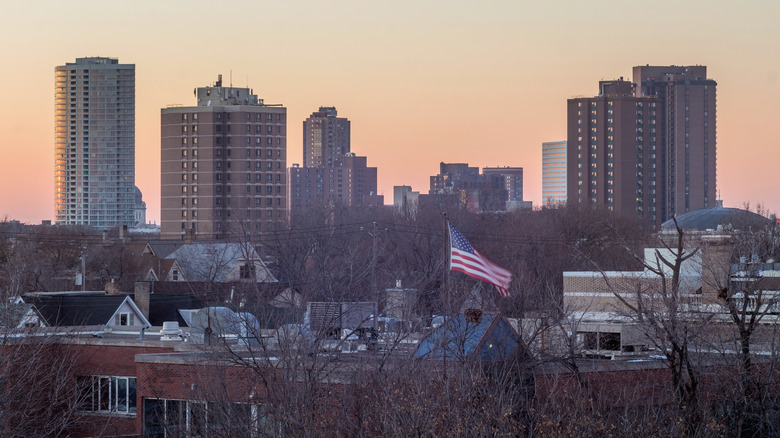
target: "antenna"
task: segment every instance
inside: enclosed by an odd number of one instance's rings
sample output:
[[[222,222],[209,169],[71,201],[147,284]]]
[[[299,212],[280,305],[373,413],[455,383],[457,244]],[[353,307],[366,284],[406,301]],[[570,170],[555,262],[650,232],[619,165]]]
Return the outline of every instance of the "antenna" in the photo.
[[[232,69],[230,69],[230,85],[231,89],[233,87],[232,78]]]

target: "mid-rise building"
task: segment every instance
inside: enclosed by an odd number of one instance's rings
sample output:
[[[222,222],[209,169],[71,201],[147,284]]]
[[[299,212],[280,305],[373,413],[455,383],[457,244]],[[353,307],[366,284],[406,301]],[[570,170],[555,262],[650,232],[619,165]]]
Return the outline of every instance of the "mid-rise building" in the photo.
[[[350,152],[350,122],[347,118],[337,117],[337,111],[335,107],[320,107],[318,111],[314,112],[303,123],[303,139],[304,143],[303,154],[303,167],[333,166],[334,162]]]
[[[383,196],[377,194],[377,167],[367,167],[367,158],[358,156],[351,153],[334,162],[332,166],[302,167],[295,165],[290,168],[288,174],[290,191],[289,202],[289,211],[291,216],[307,212],[319,207],[331,205],[337,205],[357,207],[377,206],[383,204]]]
[[[101,230],[120,225],[134,224],[135,197],[135,64],[120,64],[116,58],[86,57],[55,68],[55,214],[57,223],[67,225],[90,225]]]
[[[200,240],[239,238],[257,239],[260,233],[286,223],[287,194],[286,179],[286,108],[277,104],[266,104],[248,88],[223,87],[221,75],[215,85],[196,88],[197,106],[172,106],[161,110],[161,172],[161,239],[183,239],[187,234]]]
[[[507,202],[523,202],[523,167],[508,167],[485,167],[481,170],[483,175],[488,176],[495,175],[503,181],[503,185],[507,192]]]
[[[336,107],[321,107],[303,122],[303,165],[294,164],[288,171],[288,209],[291,220],[295,215],[326,206],[337,206],[360,207],[381,205],[384,197],[377,194],[377,167],[367,167],[367,158],[358,156],[351,152],[350,137],[350,122],[347,118],[337,117]]]
[[[566,194],[566,167],[567,145],[567,141],[555,141],[542,143],[542,193],[544,206],[552,206],[565,204],[567,199]]]
[[[470,211],[501,211],[519,208],[529,208],[531,203],[522,202],[522,168],[510,167],[485,168],[485,173],[480,174],[479,168],[470,166],[466,163],[447,163],[441,162],[439,174],[430,177],[430,189],[428,195],[420,195],[421,201],[430,202],[434,199],[444,196],[453,196]],[[509,200],[511,192],[513,199]],[[519,194],[520,200],[515,199]]]
[[[412,190],[412,186],[405,186],[394,186],[394,207],[395,211],[404,215],[409,215],[414,216],[417,212],[420,193]]]

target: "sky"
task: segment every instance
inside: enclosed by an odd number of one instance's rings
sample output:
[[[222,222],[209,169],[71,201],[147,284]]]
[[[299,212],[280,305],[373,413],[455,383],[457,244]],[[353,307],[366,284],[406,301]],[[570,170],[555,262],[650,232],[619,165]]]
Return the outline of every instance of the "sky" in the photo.
[[[214,83],[220,73],[235,86],[249,86],[267,103],[283,103],[288,113],[288,164],[302,162],[302,121],[320,106],[336,106],[339,116],[351,119],[352,151],[367,156],[369,165],[379,167],[379,192],[392,204],[393,185],[409,185],[425,194],[440,162],[466,162],[473,166],[515,166],[524,167],[524,198],[541,203],[541,143],[566,139],[566,99],[597,94],[599,79],[631,78],[634,65],[704,65],[717,84],[717,186],[726,207],[762,206],[769,212],[780,212],[780,184],[774,180],[780,160],[780,55],[780,0],[748,1],[543,1],[315,1],[78,1],[37,1],[4,4],[0,40],[2,103],[0,107],[0,217],[34,223],[54,218],[54,67],[84,56],[108,56],[136,66],[136,182],[147,204],[147,219],[160,222],[160,109],[172,104],[195,105],[192,89]]]

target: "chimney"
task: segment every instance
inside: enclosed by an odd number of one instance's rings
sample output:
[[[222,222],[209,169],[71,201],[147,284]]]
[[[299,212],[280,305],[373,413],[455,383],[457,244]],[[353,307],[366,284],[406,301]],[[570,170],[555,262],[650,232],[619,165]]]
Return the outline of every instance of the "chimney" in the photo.
[[[149,319],[150,303],[150,297],[151,291],[150,286],[150,282],[135,282],[134,289],[134,301],[137,306],[147,320]]]

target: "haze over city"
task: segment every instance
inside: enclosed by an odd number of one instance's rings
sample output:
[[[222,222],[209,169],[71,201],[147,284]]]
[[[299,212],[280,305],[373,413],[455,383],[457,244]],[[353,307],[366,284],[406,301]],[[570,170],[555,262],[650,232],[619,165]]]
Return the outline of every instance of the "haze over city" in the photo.
[[[226,83],[249,87],[267,103],[281,103],[288,109],[287,164],[301,163],[301,122],[320,106],[333,106],[352,122],[352,150],[379,168],[379,191],[390,204],[393,185],[408,185],[427,193],[429,176],[437,173],[439,162],[466,162],[473,166],[519,166],[525,169],[525,199],[541,205],[541,142],[566,139],[566,98],[597,94],[599,79],[629,78],[635,65],[706,65],[709,77],[717,81],[717,186],[726,207],[761,203],[772,212],[780,211],[780,197],[772,180],[780,152],[774,125],[780,118],[776,101],[780,96],[780,32],[776,25],[780,2],[657,2],[652,5],[601,1],[540,3],[400,2],[385,4],[354,2],[135,2],[132,6],[81,0],[68,4],[47,2],[7,4],[0,36],[4,67],[1,74],[6,103],[0,109],[3,158],[0,162],[0,216],[35,224],[54,217],[53,141],[54,135],[54,67],[84,56],[108,56],[136,66],[136,184],[145,195],[148,221],[160,221],[160,109],[172,104],[194,105],[193,88],[212,84],[221,72]]]

